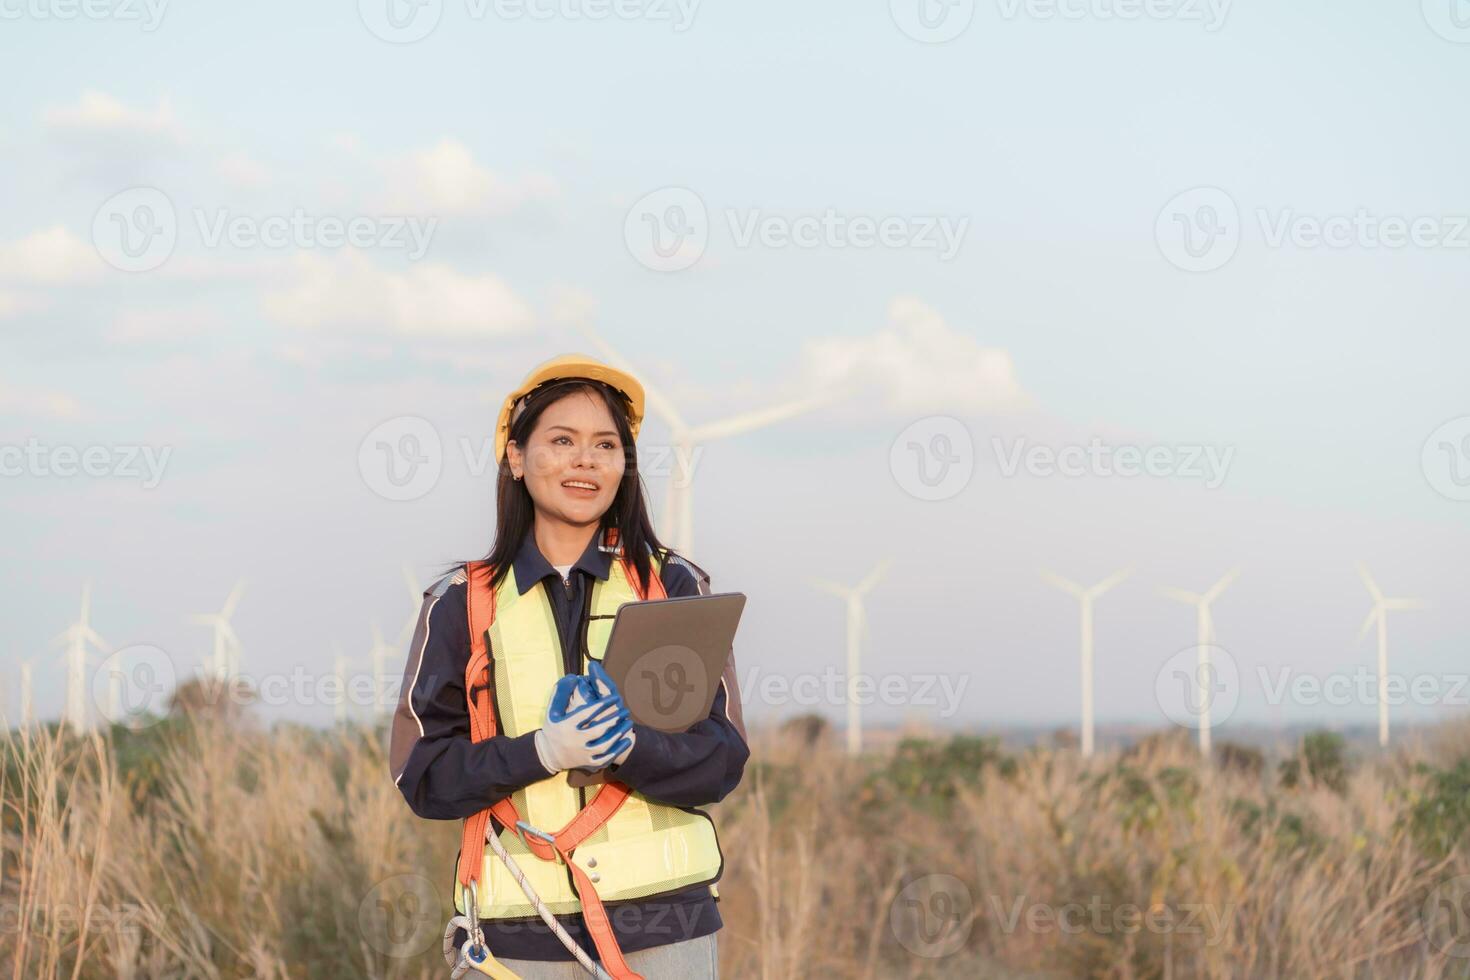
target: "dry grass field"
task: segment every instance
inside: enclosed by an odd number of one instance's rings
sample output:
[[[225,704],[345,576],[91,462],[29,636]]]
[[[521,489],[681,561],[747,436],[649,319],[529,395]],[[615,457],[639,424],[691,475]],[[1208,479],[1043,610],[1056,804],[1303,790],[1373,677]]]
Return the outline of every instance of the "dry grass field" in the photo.
[[[1311,737],[1285,761],[1227,744],[1206,769],[1184,738],[1165,734],[1085,761],[1067,747],[1003,752],[994,741],[974,738],[908,740],[852,762],[818,726],[759,732],[743,786],[716,809],[727,861],[721,888],[723,975],[736,978],[1014,978],[1467,977],[1470,966],[1470,725],[1441,729],[1391,753],[1353,759],[1329,736]],[[448,976],[439,952],[458,826],[413,818],[391,783],[379,734],[365,730],[327,732],[171,719],[139,732],[118,729],[79,739],[51,728],[7,735],[3,743],[0,970],[15,978],[423,978]]]

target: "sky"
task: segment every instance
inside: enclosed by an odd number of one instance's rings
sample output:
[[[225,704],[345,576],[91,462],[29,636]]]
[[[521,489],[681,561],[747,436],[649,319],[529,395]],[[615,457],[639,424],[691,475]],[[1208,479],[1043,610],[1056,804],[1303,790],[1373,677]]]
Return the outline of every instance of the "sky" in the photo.
[[[0,709],[19,716],[21,663],[31,661],[36,714],[56,718],[65,693],[58,634],[76,619],[85,582],[103,649],[92,659],[182,679],[203,668],[211,630],[188,617],[219,609],[238,580],[246,583],[233,620],[247,677],[297,680],[261,714],[325,725],[339,711],[322,678],[369,673],[373,624],[383,631],[390,678],[402,667],[412,606],[404,566],[421,589],[444,563],[485,554],[493,532],[493,469],[483,465],[499,401],[536,362],[606,343],[693,425],[813,397],[821,406],[762,429],[701,444],[694,464],[694,557],[722,590],[750,596],[734,652],[750,719],[770,722],[806,711],[845,718],[844,605],[811,582],[854,582],[889,561],[867,599],[861,670],[873,680],[864,722],[970,728],[1077,724],[1079,603],[1041,578],[1044,568],[1086,585],[1132,569],[1095,607],[1097,719],[1100,723],[1195,726],[1178,672],[1195,658],[1196,612],[1160,590],[1200,591],[1240,568],[1212,609],[1220,694],[1214,724],[1372,724],[1377,717],[1375,636],[1357,634],[1372,601],[1354,563],[1365,561],[1386,594],[1426,601],[1387,620],[1395,725],[1466,714],[1470,509],[1469,152],[1460,98],[1470,80],[1470,11],[1458,0],[1270,4],[1196,0],[1018,0],[779,4],[762,0],[452,0],[174,5],[164,0],[0,0],[0,404]],[[651,499],[662,512],[670,469],[668,420],[652,414],[639,440]],[[340,710],[365,721],[362,697]]]

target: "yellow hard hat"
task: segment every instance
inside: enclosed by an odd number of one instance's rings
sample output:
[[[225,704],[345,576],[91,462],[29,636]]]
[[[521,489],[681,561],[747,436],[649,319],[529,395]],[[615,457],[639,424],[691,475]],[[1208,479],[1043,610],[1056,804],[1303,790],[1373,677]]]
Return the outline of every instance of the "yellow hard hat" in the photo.
[[[612,367],[584,354],[564,354],[551,359],[535,367],[514,391],[509,394],[502,405],[497,422],[495,447],[497,462],[504,460],[511,424],[517,414],[516,406],[528,394],[545,383],[576,378],[584,378],[606,383],[626,396],[630,404],[628,419],[632,435],[636,439],[644,413],[644,390],[640,382],[630,374]]]

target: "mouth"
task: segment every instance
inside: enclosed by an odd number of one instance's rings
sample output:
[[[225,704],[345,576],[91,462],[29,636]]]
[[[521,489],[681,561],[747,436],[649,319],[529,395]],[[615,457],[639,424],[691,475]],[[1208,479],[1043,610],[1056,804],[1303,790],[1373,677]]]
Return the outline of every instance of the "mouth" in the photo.
[[[595,482],[584,480],[569,480],[561,482],[561,486],[571,495],[586,498],[595,496],[600,488]]]

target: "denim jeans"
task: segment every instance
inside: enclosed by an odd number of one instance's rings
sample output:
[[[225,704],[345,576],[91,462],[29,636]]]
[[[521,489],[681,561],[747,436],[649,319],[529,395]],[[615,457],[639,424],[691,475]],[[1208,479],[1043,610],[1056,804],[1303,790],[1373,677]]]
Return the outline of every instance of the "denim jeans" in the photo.
[[[718,980],[717,932],[706,936],[624,954],[628,966],[648,980]],[[500,958],[500,962],[525,980],[585,980],[590,976],[575,960],[561,961],[534,961]]]

